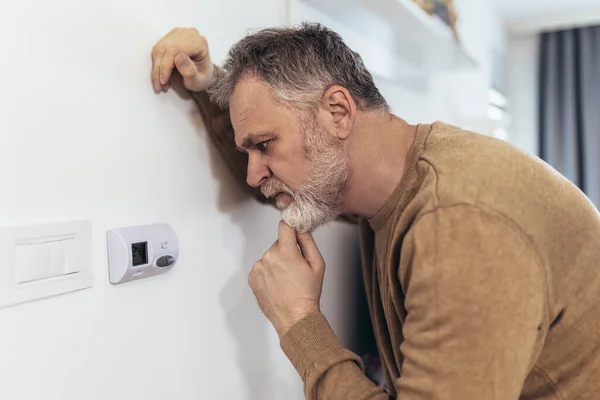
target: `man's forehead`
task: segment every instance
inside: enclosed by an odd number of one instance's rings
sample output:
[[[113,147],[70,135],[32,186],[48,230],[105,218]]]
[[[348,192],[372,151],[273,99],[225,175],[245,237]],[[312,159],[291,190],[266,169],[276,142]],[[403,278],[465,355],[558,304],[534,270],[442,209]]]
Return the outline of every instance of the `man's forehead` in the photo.
[[[253,145],[258,141],[263,140],[274,134],[274,130],[273,126],[268,118],[259,118],[257,113],[253,114],[251,109],[247,108],[234,116],[231,109],[231,119],[234,129],[234,135],[236,146],[239,150],[247,149]]]
[[[240,88],[241,83],[238,83],[230,101],[230,118],[236,130],[257,122],[256,119],[261,119],[269,107],[269,103],[263,99],[264,94],[258,92],[252,93],[251,89],[241,86]]]
[[[273,127],[279,107],[279,105],[273,100],[271,92],[267,84],[252,76],[242,78],[236,85],[230,101],[230,117],[234,128],[236,143],[240,147],[243,141],[251,136],[256,136],[273,131]]]
[[[236,84],[232,93],[230,101],[230,108],[234,109],[238,112],[242,113],[249,108],[259,107],[267,104],[274,105],[274,101],[270,87],[263,81],[253,76],[244,76]]]

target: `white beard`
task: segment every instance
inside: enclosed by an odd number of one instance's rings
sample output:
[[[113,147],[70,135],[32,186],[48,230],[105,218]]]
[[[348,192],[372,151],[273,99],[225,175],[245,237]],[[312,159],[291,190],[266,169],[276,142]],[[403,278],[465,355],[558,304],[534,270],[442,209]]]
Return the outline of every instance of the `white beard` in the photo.
[[[307,121],[303,129],[305,135],[306,153],[309,164],[309,177],[306,183],[298,190],[294,191],[274,176],[261,187],[263,194],[268,197],[275,196],[280,193],[287,193],[293,197],[293,201],[287,204],[282,201],[277,201],[277,206],[282,212],[283,221],[298,232],[309,232],[320,226],[336,219],[343,211],[344,197],[350,173],[347,154],[341,144],[334,141],[327,132],[319,128],[315,121]]]

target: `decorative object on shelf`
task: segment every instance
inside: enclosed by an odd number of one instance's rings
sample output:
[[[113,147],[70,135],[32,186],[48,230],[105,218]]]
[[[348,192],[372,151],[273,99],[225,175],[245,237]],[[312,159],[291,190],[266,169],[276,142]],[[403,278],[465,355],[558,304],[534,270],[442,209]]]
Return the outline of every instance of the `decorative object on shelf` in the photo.
[[[451,28],[440,18],[433,14],[429,14],[416,2],[428,2],[433,4],[433,0],[299,0],[287,2],[290,6],[288,19],[290,24],[297,24],[307,19],[312,19],[327,25],[333,24],[348,41],[348,45],[360,54],[371,73],[379,78],[401,85],[410,90],[422,92],[427,91],[427,81],[433,73],[466,70],[470,70],[478,65],[456,38]],[[307,12],[315,12],[314,16],[307,17]]]
[[[435,5],[433,0],[413,0],[413,2],[420,6],[422,9],[430,15],[434,14]]]
[[[428,2],[432,2],[434,6],[433,14],[440,18],[440,19],[450,27],[457,41],[461,41],[460,40],[456,27],[457,19],[457,14],[454,5],[453,0],[427,0]]]
[[[459,36],[456,28],[457,16],[453,1],[454,0],[413,0],[413,2],[423,9],[428,14],[437,17],[450,27],[457,41],[459,41]]]

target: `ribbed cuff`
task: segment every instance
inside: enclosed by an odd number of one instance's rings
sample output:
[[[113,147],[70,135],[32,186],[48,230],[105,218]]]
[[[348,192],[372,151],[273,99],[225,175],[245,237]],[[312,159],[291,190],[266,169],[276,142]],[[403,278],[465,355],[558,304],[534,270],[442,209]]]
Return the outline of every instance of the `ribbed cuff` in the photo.
[[[304,381],[311,367],[316,363],[320,364],[320,369],[327,370],[327,366],[322,364],[334,364],[346,360],[351,360],[356,362],[362,366],[360,358],[353,353],[343,348],[339,340],[331,328],[327,320],[321,312],[314,312],[305,317],[292,326],[289,330],[281,339],[281,348],[289,359]],[[327,360],[322,359],[327,355]]]

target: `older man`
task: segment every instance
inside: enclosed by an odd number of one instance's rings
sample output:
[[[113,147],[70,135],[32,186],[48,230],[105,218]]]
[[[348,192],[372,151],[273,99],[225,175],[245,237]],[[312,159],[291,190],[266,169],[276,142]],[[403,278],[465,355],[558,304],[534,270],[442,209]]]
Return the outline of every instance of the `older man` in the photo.
[[[152,80],[156,91],[167,90],[174,68],[183,76],[185,86],[194,93],[210,134],[238,177],[247,168],[247,184],[273,201],[282,213],[278,240],[254,266],[248,280],[263,311],[280,336],[282,348],[303,379],[307,398],[314,399],[568,399],[597,399],[600,394],[600,215],[582,192],[541,161],[518,151],[506,143],[443,123],[411,125],[392,113],[358,54],[351,51],[337,34],[317,24],[304,24],[298,27],[267,29],[248,36],[233,46],[222,68],[212,66],[207,41],[194,29],[174,29],[154,46]],[[387,385],[381,389],[364,376],[359,356],[342,347],[319,309],[324,263],[310,232],[320,225],[338,218],[357,220],[361,228],[365,288]]]

